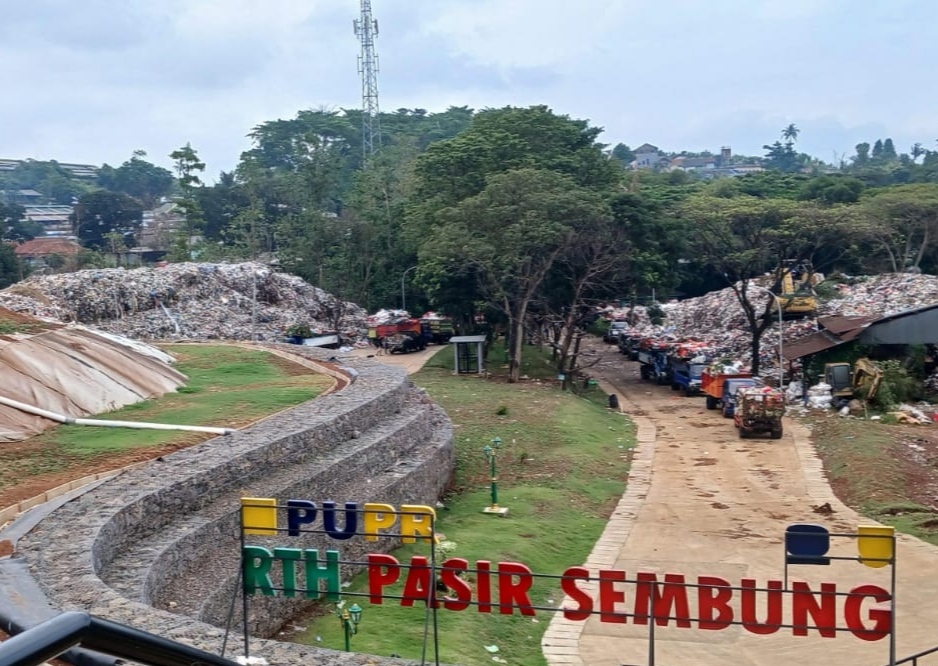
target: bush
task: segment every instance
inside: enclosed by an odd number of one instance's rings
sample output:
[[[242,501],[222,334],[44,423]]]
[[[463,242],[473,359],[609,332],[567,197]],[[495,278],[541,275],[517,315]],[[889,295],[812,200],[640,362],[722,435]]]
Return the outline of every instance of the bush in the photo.
[[[887,410],[891,409],[900,404],[916,400],[922,396],[922,383],[911,376],[901,362],[896,360],[879,361],[879,366],[883,373],[883,377],[876,395],[872,398],[871,402],[881,408]]]
[[[647,308],[646,312],[652,325],[659,325],[663,324],[666,314],[662,307],[657,302]]]

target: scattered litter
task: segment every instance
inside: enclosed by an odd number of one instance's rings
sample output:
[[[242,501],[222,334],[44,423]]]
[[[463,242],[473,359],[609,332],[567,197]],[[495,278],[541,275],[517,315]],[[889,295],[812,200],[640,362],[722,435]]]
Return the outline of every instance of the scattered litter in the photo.
[[[499,652],[499,647],[496,645],[487,645],[483,648],[490,653],[495,653]]]

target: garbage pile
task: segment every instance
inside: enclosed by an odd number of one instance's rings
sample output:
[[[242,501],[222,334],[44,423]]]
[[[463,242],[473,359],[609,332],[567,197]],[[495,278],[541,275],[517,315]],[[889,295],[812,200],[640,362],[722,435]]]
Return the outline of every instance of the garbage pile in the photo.
[[[54,320],[92,325],[102,330],[140,340],[181,339],[208,340],[251,340],[280,341],[289,327],[306,324],[313,333],[338,332],[348,344],[360,341],[366,337],[366,312],[355,304],[342,301],[296,276],[275,272],[263,263],[247,262],[236,264],[181,263],[159,268],[117,269],[99,269],[32,277],[0,292],[0,305],[14,311]]]
[[[746,367],[752,364],[751,336],[745,314],[732,288],[727,288],[696,298],[659,304],[666,316],[661,326],[652,325],[645,306],[619,308],[607,307],[603,312],[605,318],[630,321],[630,333],[642,336],[680,340],[689,338],[702,341],[712,347],[715,357],[730,357]],[[938,276],[900,273],[863,277],[851,277],[833,285],[836,295],[828,300],[819,300],[818,316],[838,315],[882,317],[938,302]],[[760,340],[760,374],[767,376],[777,371],[779,324],[774,318]],[[784,321],[783,347],[807,336],[816,330],[815,318]],[[756,306],[758,315],[763,312],[769,296],[754,289],[750,286],[750,301]]]

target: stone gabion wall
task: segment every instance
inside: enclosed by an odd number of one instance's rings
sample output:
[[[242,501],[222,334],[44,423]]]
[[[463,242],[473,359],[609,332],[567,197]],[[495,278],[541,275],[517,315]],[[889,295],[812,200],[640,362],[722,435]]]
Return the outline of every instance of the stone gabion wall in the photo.
[[[344,373],[355,380],[343,390],[324,396],[238,432],[169,455],[142,468],[126,472],[54,511],[17,544],[17,552],[54,606],[66,610],[81,610],[216,653],[220,652],[237,572],[238,497],[242,495],[343,501],[434,504],[449,484],[454,466],[452,426],[442,410],[410,382],[403,370],[349,357],[338,359]],[[329,665],[397,663],[401,661],[252,638],[251,655],[266,657],[271,664]],[[252,635],[271,635],[305,603],[287,599],[251,597],[249,620]],[[396,543],[385,539],[365,544],[342,543],[343,559],[392,548]],[[171,599],[184,596],[190,579],[208,581],[210,589],[198,590],[201,601],[194,609]],[[323,362],[334,352],[284,345],[281,349]],[[228,638],[229,652],[243,640],[234,633]],[[240,604],[236,604],[235,628],[240,626]],[[353,496],[328,496],[357,488]],[[313,536],[305,547],[323,546]],[[211,570],[212,561],[223,566],[221,571]],[[354,454],[343,458],[343,446]],[[363,479],[370,469],[373,479]]]

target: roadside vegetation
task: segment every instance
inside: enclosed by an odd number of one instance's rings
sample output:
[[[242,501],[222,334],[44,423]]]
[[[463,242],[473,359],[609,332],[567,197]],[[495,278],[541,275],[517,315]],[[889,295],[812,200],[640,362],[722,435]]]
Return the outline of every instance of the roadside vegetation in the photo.
[[[438,557],[463,557],[474,567],[477,560],[521,562],[534,572],[555,575],[586,560],[624,490],[630,452],[634,442],[634,427],[623,415],[609,411],[593,401],[560,390],[549,355],[528,346],[520,374],[529,378],[514,384],[506,383],[507,367],[500,363],[504,350],[492,348],[488,365],[495,377],[453,376],[451,349],[441,350],[413,380],[445,408],[455,425],[457,460],[454,485],[438,515],[438,530],[453,549]],[[543,666],[540,641],[553,613],[539,610],[534,618],[480,613],[472,607],[459,613],[440,609],[437,616],[440,661],[471,666],[493,663],[493,656],[515,665]],[[420,659],[425,629],[429,632],[428,656],[433,656],[432,623],[421,603],[407,609],[391,598],[382,605],[371,605],[357,597],[347,597],[364,607],[359,633],[352,638],[352,649],[362,653]],[[342,626],[332,613],[333,605],[324,604],[313,617],[299,622],[307,628],[291,640],[336,649],[343,649]],[[481,513],[490,503],[489,466],[482,449],[496,438],[501,440],[497,463],[499,505],[510,508],[506,518]],[[554,580],[537,579],[531,593],[532,604],[557,607],[563,598]],[[406,564],[412,554],[429,555],[427,545],[402,546],[393,555]],[[347,590],[361,593],[368,588],[364,576],[357,576]],[[399,585],[388,592],[400,595]]]
[[[188,377],[187,384],[174,393],[128,406],[100,416],[105,419],[236,428],[314,398],[331,385],[331,379],[266,352],[221,345],[165,345],[164,349],[178,357],[176,368]],[[114,468],[202,441],[213,436],[199,433],[61,425],[27,441],[5,445],[3,458],[0,462],[0,508],[24,498],[12,496],[14,489],[51,474],[63,474],[59,484],[94,471]],[[43,492],[37,487],[33,495]]]

